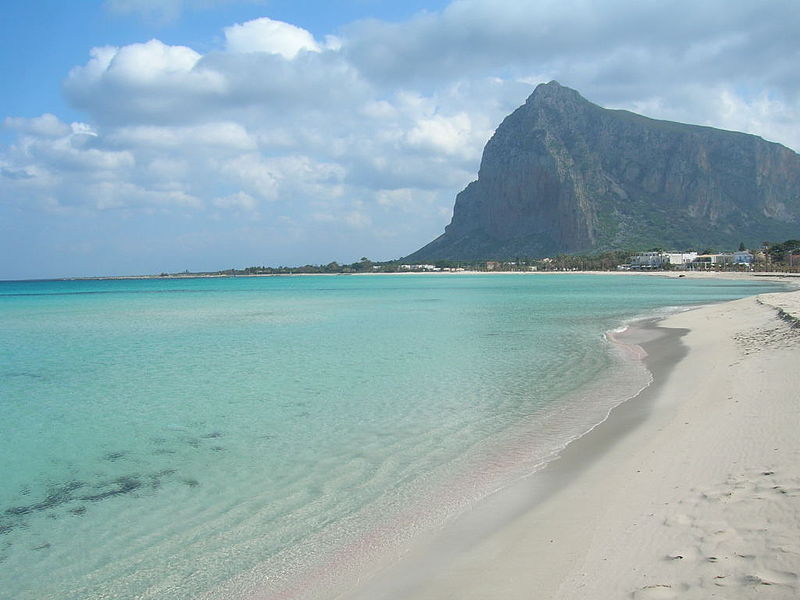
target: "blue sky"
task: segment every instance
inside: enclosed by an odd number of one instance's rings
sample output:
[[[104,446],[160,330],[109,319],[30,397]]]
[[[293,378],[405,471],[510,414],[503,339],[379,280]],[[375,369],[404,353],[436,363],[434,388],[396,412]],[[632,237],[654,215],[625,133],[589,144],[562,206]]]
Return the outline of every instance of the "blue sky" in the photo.
[[[120,0],[65,2],[60,0],[6,1],[0,19],[0,73],[5,89],[0,102],[0,279],[126,274],[355,260],[365,255],[378,261],[408,254],[440,234],[450,218],[455,194],[476,176],[482,148],[500,121],[529,95],[537,83],[557,79],[600,105],[637,111],[650,116],[746,131],[800,150],[799,3],[791,0],[728,2],[724,0],[661,2],[649,0],[462,0],[446,1]]]
[[[66,2],[62,0],[6,0],[0,18],[0,75],[3,81],[13,82],[0,97],[0,116],[36,117],[46,112],[55,113],[66,120],[84,118],[80,111],[73,110],[60,93],[61,84],[71,68],[86,62],[89,49],[96,46],[113,45],[121,46],[156,38],[168,44],[187,45],[199,51],[210,51],[220,44],[224,27],[265,16],[299,25],[318,37],[323,37],[354,21],[372,18],[394,21],[403,21],[421,12],[441,9],[448,3],[419,0],[358,0],[298,1],[286,0],[216,1],[194,2],[183,0],[112,2],[85,0]]]

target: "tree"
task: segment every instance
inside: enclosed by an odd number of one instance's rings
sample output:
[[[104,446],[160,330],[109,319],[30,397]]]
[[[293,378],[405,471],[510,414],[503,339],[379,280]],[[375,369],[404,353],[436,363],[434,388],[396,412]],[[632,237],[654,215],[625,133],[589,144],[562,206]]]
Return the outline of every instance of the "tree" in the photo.
[[[768,250],[768,255],[773,262],[783,262],[792,254],[797,250],[800,249],[800,240],[791,239],[781,243],[773,244]]]

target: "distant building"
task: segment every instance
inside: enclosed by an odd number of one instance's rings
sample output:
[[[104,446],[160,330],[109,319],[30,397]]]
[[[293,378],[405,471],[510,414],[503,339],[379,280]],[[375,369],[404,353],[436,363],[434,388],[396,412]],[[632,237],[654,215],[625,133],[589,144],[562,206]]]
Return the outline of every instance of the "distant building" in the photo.
[[[719,262],[718,259],[720,255],[716,254],[699,254],[692,262],[693,266],[700,266],[706,268]]]
[[[715,254],[704,254],[698,255],[692,263],[692,266],[698,266],[702,268],[708,268],[716,265],[733,264],[734,262],[734,253],[717,253]]]
[[[665,253],[653,251],[651,252],[645,252],[632,257],[630,263],[631,269],[654,269],[661,268],[668,262]]]
[[[674,266],[684,266],[692,262],[698,256],[697,252],[686,252],[682,253],[678,252],[668,252],[663,255],[665,255],[668,263]]]
[[[733,253],[733,263],[738,265],[742,264],[749,265],[753,263],[755,258],[753,254],[747,251],[738,251]]]
[[[630,269],[658,269],[663,268],[668,265],[675,266],[679,268],[684,267],[688,264],[692,263],[698,256],[696,252],[670,252],[652,251],[641,253],[631,258],[630,263]]]

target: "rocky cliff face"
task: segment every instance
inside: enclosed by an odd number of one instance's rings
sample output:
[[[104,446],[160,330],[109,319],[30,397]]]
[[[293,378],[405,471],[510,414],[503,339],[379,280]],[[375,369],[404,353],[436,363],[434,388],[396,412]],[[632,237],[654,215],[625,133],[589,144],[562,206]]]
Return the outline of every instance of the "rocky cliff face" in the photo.
[[[787,148],[752,135],[651,119],[626,111],[604,109],[585,100],[578,92],[552,82],[539,85],[526,102],[504,120],[485,147],[478,178],[457,195],[453,217],[444,234],[412,255],[407,260],[459,260],[545,256],[557,254],[658,246],[677,249],[715,247],[723,250],[737,247],[742,241],[749,245],[800,237],[800,155]]]

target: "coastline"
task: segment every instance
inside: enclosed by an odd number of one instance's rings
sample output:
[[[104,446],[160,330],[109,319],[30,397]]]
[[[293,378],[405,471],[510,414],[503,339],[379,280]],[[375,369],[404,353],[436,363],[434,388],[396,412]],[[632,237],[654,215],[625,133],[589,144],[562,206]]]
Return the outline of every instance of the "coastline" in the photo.
[[[465,548],[480,548],[485,540],[492,538],[498,532],[508,530],[510,523],[522,520],[538,504],[545,502],[571,486],[573,481],[580,479],[586,470],[599,458],[602,462],[607,451],[597,444],[590,444],[588,449],[578,453],[578,458],[575,463],[579,473],[563,469],[559,471],[555,466],[547,472],[546,477],[556,477],[560,472],[562,477],[559,481],[537,477],[528,477],[529,488],[524,485],[516,486],[513,482],[531,472],[526,461],[529,457],[536,458],[536,470],[542,464],[534,454],[532,440],[537,443],[540,439],[539,432],[546,438],[548,430],[561,431],[558,427],[535,428],[539,431],[524,427],[528,420],[521,418],[513,422],[521,424],[520,435],[499,435],[486,437],[488,448],[498,452],[481,452],[479,448],[475,455],[479,459],[472,462],[465,460],[454,467],[448,466],[442,470],[443,477],[434,477],[429,481],[436,482],[444,481],[446,485],[438,487],[424,485],[409,489],[409,493],[404,495],[400,512],[376,511],[375,515],[388,515],[388,519],[364,519],[364,523],[378,523],[376,527],[352,530],[357,534],[362,532],[366,535],[354,535],[352,543],[337,535],[336,530],[347,532],[347,528],[329,528],[333,535],[326,539],[335,542],[329,546],[324,542],[319,544],[321,538],[315,538],[298,547],[303,553],[329,547],[334,551],[330,553],[323,552],[319,555],[322,559],[316,562],[303,560],[307,555],[294,552],[294,546],[286,554],[278,555],[273,564],[278,565],[276,569],[265,563],[260,563],[252,568],[254,577],[248,579],[249,571],[231,580],[231,587],[225,581],[225,590],[219,593],[218,588],[201,588],[208,589],[208,594],[196,597],[233,598],[302,597],[306,598],[337,597],[333,589],[344,589],[338,586],[330,585],[349,575],[353,575],[345,585],[360,576],[362,581],[366,581],[375,571],[369,561],[374,558],[379,566],[395,564],[404,555],[409,554],[421,546],[416,543],[418,539],[423,545],[428,541],[430,536],[435,536],[442,526],[456,521],[455,513],[466,512],[477,517],[467,528],[461,527],[461,534],[453,536],[449,527],[445,532],[437,548],[444,548],[446,552],[420,553],[424,568],[415,572],[416,579],[401,581],[402,587],[395,591],[390,588],[382,588],[380,594],[365,596],[370,598],[389,597],[406,598],[425,590],[431,581],[435,581],[451,571],[452,567],[459,564]],[[597,297],[618,297],[618,288],[626,289],[629,284],[647,284],[642,287],[660,291],[671,289],[679,296],[683,295],[695,282],[684,280],[653,279],[633,281],[622,278],[594,278],[567,277],[558,279],[575,286],[569,293],[568,297],[584,303],[586,310],[581,314],[579,319],[569,319],[569,324],[574,327],[574,334],[579,335],[587,334],[586,341],[601,342],[603,331],[607,331],[607,337],[624,337],[630,344],[622,343],[623,353],[627,354],[638,349],[637,342],[647,344],[654,340],[637,338],[635,333],[651,331],[648,327],[636,328],[633,324],[637,314],[666,314],[666,311],[678,310],[677,306],[661,309],[651,306],[667,303],[667,299],[671,297],[668,292],[656,296],[654,301],[647,303],[651,308],[635,309],[642,303],[635,303],[636,298],[627,299],[625,310],[614,308],[616,316],[610,316],[607,312],[603,313],[604,303],[595,304],[595,296],[591,295],[596,284],[601,284],[606,292]],[[605,376],[617,372],[616,369],[607,369],[592,378],[591,388],[599,390],[597,396],[593,393],[584,394],[585,386],[575,387],[577,399],[585,401],[586,405],[596,407],[598,396],[606,392],[615,397],[619,401],[632,397],[647,384],[645,382],[630,393],[620,393],[621,387]],[[493,342],[498,331],[502,332],[505,325],[505,312],[497,311],[504,319],[495,321],[485,317],[492,313],[488,310],[476,311],[481,320],[461,329],[466,340],[471,340],[477,335],[486,334],[489,342]],[[513,381],[523,400],[532,397],[532,390],[537,389],[526,364],[515,365],[513,369],[501,371],[502,377],[497,380],[501,386]],[[558,438],[559,444],[547,446],[551,451],[547,456],[548,460],[555,455],[554,449],[563,448],[566,443],[587,431],[608,417],[609,406],[603,405],[601,409],[582,423],[582,427],[569,429],[569,435]],[[192,584],[200,578],[214,572],[212,568],[202,568],[209,563],[204,560],[208,555],[198,553],[197,557],[202,560],[192,561],[191,544],[177,548],[173,564],[193,565],[198,578],[193,578]],[[558,344],[548,354],[552,361],[549,365],[549,372],[557,374],[563,380],[564,374],[569,372],[566,361],[572,356],[570,347],[565,344],[563,350]],[[500,343],[495,345],[502,353],[512,349],[519,350],[517,356],[526,354],[526,350],[534,348],[541,336],[527,338],[516,344],[513,338],[500,338]],[[130,576],[119,577],[110,567],[106,573],[113,576],[104,578],[109,582],[108,589],[122,589],[128,586],[132,589],[134,580],[140,572],[146,575],[147,569],[130,569]],[[424,303],[421,307],[414,304],[410,313],[415,320],[426,314],[432,314],[428,327],[434,328],[447,320],[442,318],[442,313],[451,314],[450,309],[426,311],[432,306]],[[708,295],[701,294],[693,295],[697,303],[705,298],[725,295],[730,282],[707,281],[696,287],[712,290]],[[536,288],[535,283],[561,285],[561,281],[527,280],[527,284],[518,278],[508,278],[503,282],[497,281],[497,288],[502,288],[509,283],[515,288],[529,289]],[[482,479],[480,474],[487,473],[494,475],[499,472],[498,467],[509,465],[516,467],[523,463],[523,468],[514,470],[514,478],[504,478],[495,486],[489,478]],[[423,440],[421,444],[404,442],[387,455],[392,456],[401,456],[405,449],[424,448],[426,440],[437,440],[441,437],[437,435],[428,435],[417,438]],[[214,432],[218,431],[226,436],[231,432],[229,448],[235,449],[234,438],[236,429],[231,425],[218,425],[217,418],[212,418]],[[140,297],[149,304],[148,297],[136,296],[131,303],[129,298],[115,299],[112,304],[126,310],[132,305],[139,304]],[[235,557],[237,552],[244,554],[239,547],[220,544],[218,557],[222,555]],[[248,536],[251,532],[254,538],[261,540],[270,538],[263,531],[259,534],[259,527],[246,527],[241,530]],[[203,495],[197,495],[193,490],[186,506],[191,506],[192,497],[199,502],[193,506],[207,506],[213,509],[217,504],[203,502]],[[489,484],[478,494],[462,494],[463,488],[472,488],[484,480]],[[290,583],[285,588],[288,592],[285,596],[272,593],[277,589],[282,592],[284,587],[276,588],[271,584],[282,580]],[[407,283],[413,289],[418,288],[413,280],[397,280],[387,286],[379,285],[375,287],[386,287],[393,290],[396,284]],[[495,412],[475,411],[479,418],[478,423],[485,423],[485,415],[508,414],[505,410]],[[177,581],[170,575],[162,579],[163,583],[159,583],[160,589],[165,591]],[[467,394],[478,388],[475,381],[464,380],[460,375],[458,382],[469,381],[462,391]],[[253,324],[252,313],[239,310],[232,314],[244,314],[247,318],[243,321],[248,329]],[[10,507],[36,505],[29,501],[22,499],[6,505]],[[155,305],[166,306],[174,303],[175,296],[158,296],[165,301]],[[480,573],[485,561],[493,569],[497,568],[493,561],[480,560],[475,573]],[[486,514],[486,510],[481,511],[477,504],[490,507],[499,507],[495,514]],[[461,283],[470,283],[465,281],[448,280],[454,285],[446,284],[444,289],[459,288]],[[442,440],[451,435],[457,436],[464,429],[458,428],[441,435]],[[216,529],[209,527],[205,531],[235,532],[236,528],[225,527]],[[456,504],[449,502],[454,499],[465,499],[466,503],[458,505],[465,510],[453,510]],[[49,537],[42,540],[42,544],[48,543],[57,548],[63,545]],[[281,564],[298,565],[297,571],[283,571]],[[353,288],[353,295],[359,295],[364,286],[360,285],[345,286]],[[497,497],[488,502],[479,502],[477,498],[484,498],[487,493]],[[364,568],[359,570],[359,552],[366,556]],[[567,416],[576,415],[581,411],[562,409],[561,413]],[[92,331],[92,327],[82,328],[75,333],[82,336]],[[349,496],[349,489],[342,487],[342,492],[336,496],[345,498]],[[635,423],[623,426],[621,430],[627,434],[629,428],[637,428]],[[652,357],[663,356],[655,345],[651,353]],[[105,449],[93,453],[101,460],[106,460],[104,456]],[[259,479],[255,478],[248,478],[248,482],[253,482],[252,489],[259,485]],[[198,435],[211,431],[213,426],[209,426],[197,431]],[[431,278],[427,284],[446,283],[441,279]],[[485,277],[483,283],[493,290],[496,286]],[[130,448],[135,448],[134,444],[121,444],[120,448],[126,451]],[[509,493],[492,493],[498,489],[504,489],[514,487]],[[486,360],[482,346],[478,346],[482,352],[476,356],[480,360]],[[567,306],[569,303],[559,296],[558,306]],[[148,595],[155,597],[158,593],[158,587],[153,587]],[[435,510],[441,509],[442,519],[432,513],[431,507]],[[564,315],[557,315],[557,320],[565,320],[565,316],[571,313],[565,310]],[[229,329],[232,320],[226,317],[224,328]],[[398,551],[393,556],[389,556],[396,541]],[[152,565],[158,554],[152,553],[148,559]],[[143,328],[152,335],[159,324],[156,321],[152,330]],[[741,290],[741,286],[734,285],[735,293],[748,293]],[[316,288],[326,280],[321,280],[315,284],[311,282],[311,289]],[[770,290],[784,289],[785,286],[766,286]],[[408,531],[419,536],[415,538],[404,537]],[[441,414],[437,409],[432,416],[438,421]],[[398,420],[392,419],[388,424],[389,428],[394,427]],[[540,389],[544,391],[550,390],[551,381],[547,380],[548,385]],[[31,302],[22,298],[20,306],[26,306]],[[510,570],[516,569],[510,560],[506,561]],[[364,311],[359,311],[359,322],[363,322]],[[665,343],[663,348],[672,347],[681,348],[676,344],[669,345]],[[180,423],[181,421],[170,419],[163,423]],[[188,453],[193,454],[194,445],[189,444]],[[146,446],[141,450],[148,453],[153,449]],[[624,332],[623,323],[628,323],[629,330]],[[640,363],[637,368],[642,372],[647,372]],[[205,470],[201,468],[192,474],[201,473],[205,474]],[[389,560],[385,562],[381,560],[385,552]],[[381,440],[379,446],[383,448],[389,447]],[[581,444],[577,441],[572,449],[580,448]],[[490,590],[485,597],[496,597]],[[311,565],[311,569],[301,570],[304,565]],[[555,463],[563,465],[567,462],[562,459]],[[511,360],[512,357],[502,357],[503,362]],[[106,556],[107,552],[98,552],[97,556]],[[534,310],[525,310],[525,315],[532,314]],[[291,523],[295,519],[286,519],[281,522]],[[583,546],[573,544],[568,550]],[[524,565],[519,565],[522,571],[530,567]],[[32,502],[36,502],[37,495],[34,491]],[[439,491],[443,493],[426,493],[430,490]],[[286,561],[286,556],[299,559]],[[94,319],[95,311],[87,312]],[[507,438],[510,443],[508,445],[501,443]],[[113,316],[116,311],[110,311],[107,316]],[[498,504],[501,500],[508,502],[506,505]],[[533,588],[537,587],[537,580],[533,580]],[[249,285],[248,288],[258,288],[258,285]],[[521,374],[517,379],[513,377],[514,373]],[[188,335],[186,339],[193,339],[195,335]],[[484,397],[492,397],[491,390]],[[594,439],[592,435],[586,436],[587,440]],[[230,453],[231,458],[236,458],[237,454]],[[102,297],[89,298],[89,300],[102,299]],[[437,352],[435,356],[442,356],[443,352]],[[215,364],[204,360],[202,364]],[[609,436],[605,438],[616,439],[615,435]],[[457,489],[452,486],[453,481],[457,484]],[[290,576],[295,573],[299,574],[296,578]],[[431,456],[426,451],[422,456]],[[111,447],[108,452],[118,450]],[[91,546],[102,550],[102,546]],[[60,580],[65,578],[56,578],[53,583]],[[499,296],[506,299],[506,293]],[[259,297],[255,299],[260,302],[263,298]],[[314,336],[314,344],[319,336]],[[44,551],[37,556],[45,556]],[[120,286],[127,289],[133,286]],[[381,284],[373,279],[372,283]],[[252,551],[248,556],[257,554]],[[361,280],[366,286],[367,280]],[[270,452],[274,456],[280,453]],[[203,528],[207,522],[203,519]],[[544,552],[549,552],[549,548],[545,548]],[[765,286],[758,286],[763,291]],[[630,402],[633,407],[637,402]],[[459,453],[463,458],[466,453]],[[202,487],[196,492],[203,492]],[[453,595],[460,595],[457,590]],[[514,427],[513,433],[519,431]],[[142,332],[141,326],[136,329]],[[539,329],[531,329],[538,333]],[[249,347],[246,343],[241,347]],[[243,306],[250,307],[246,302]],[[120,465],[125,468],[125,462]],[[176,571],[179,577],[181,571]],[[344,594],[340,597],[350,597]],[[454,346],[450,343],[447,348]],[[20,568],[19,573],[25,572]],[[600,432],[606,430],[601,427]],[[334,560],[327,560],[330,556]],[[100,576],[96,580],[104,579]],[[657,383],[662,382],[660,377]],[[415,527],[416,523],[422,526]],[[314,586],[315,582],[321,585]],[[512,577],[517,576],[511,572]],[[263,584],[268,581],[268,585]]]
[[[795,598],[800,590],[800,442],[795,433],[800,411],[794,400],[800,385],[800,332],[792,318],[800,317],[800,291],[764,295],[694,309],[633,327],[622,337],[645,348],[654,382],[637,397],[616,407],[605,421],[571,444],[542,471],[492,496],[447,527],[430,544],[407,557],[348,598],[420,599],[463,598],[708,598],[717,593],[729,598]]]
[[[651,276],[677,278],[683,277],[687,278],[783,281],[794,280],[800,285],[800,273],[769,271],[718,271],[710,270],[664,271],[619,271],[615,270],[605,271],[598,270],[576,271],[487,271],[465,270],[463,271],[436,271],[325,273],[294,273],[242,274],[232,275],[221,273],[199,273],[159,275],[118,275],[52,278],[17,280],[0,280],[0,283],[16,283],[62,281],[99,281],[156,280],[217,279],[237,279],[283,277],[308,277],[321,276],[325,277],[352,276],[431,276],[493,275],[542,276],[565,275],[610,275],[633,276]]]

